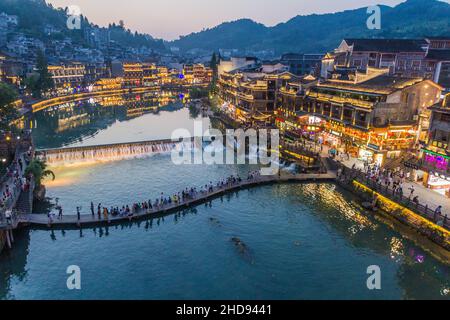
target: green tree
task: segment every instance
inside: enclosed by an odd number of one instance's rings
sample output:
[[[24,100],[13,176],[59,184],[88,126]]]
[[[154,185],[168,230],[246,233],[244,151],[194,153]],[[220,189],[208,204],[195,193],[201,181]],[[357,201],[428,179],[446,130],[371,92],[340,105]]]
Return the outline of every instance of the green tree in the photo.
[[[210,64],[210,68],[212,69],[213,73],[213,78],[217,79],[218,75],[218,66],[220,62],[220,57],[217,56],[215,52],[214,52],[211,59]]]
[[[211,95],[216,95],[218,91],[217,85],[218,75],[218,66],[220,62],[220,56],[217,56],[215,52],[214,52],[211,59],[210,63],[210,67],[212,70],[213,74],[211,83],[209,87],[209,91]]]
[[[15,118],[17,117],[18,113],[17,109],[12,103],[17,100],[18,96],[16,90],[12,87],[5,83],[0,83],[0,125],[2,128],[9,127],[9,123]]]
[[[53,171],[47,169],[47,165],[46,162],[40,159],[34,158],[36,159],[33,159],[25,170],[25,175],[30,175],[31,173],[35,179],[35,181],[36,187],[40,187],[42,185],[42,181],[47,177],[51,176],[53,181],[55,179],[55,175]]]
[[[41,93],[39,85],[39,74],[35,73],[30,75],[24,81],[26,87],[31,93],[33,97],[39,98],[41,95]]]
[[[41,93],[53,88],[53,81],[51,75],[48,70],[48,63],[46,58],[44,54],[40,49],[37,54],[37,61],[36,65],[37,71],[39,75],[39,84],[38,86],[41,92]]]

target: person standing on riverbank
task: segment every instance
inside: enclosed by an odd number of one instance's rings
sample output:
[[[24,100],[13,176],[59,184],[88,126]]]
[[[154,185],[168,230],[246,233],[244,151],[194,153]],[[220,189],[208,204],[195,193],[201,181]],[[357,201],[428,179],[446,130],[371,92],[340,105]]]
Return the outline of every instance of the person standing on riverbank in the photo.
[[[93,217],[95,216],[94,207],[94,205],[92,201],[91,201],[90,205],[91,213]]]

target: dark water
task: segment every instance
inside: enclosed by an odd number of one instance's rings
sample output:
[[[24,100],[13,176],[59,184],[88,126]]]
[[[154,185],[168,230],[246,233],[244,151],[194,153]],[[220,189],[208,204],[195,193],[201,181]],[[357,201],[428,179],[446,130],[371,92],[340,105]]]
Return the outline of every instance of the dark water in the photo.
[[[450,273],[448,266],[440,262],[415,243],[371,214],[366,214],[356,198],[332,184],[317,184],[309,183],[266,186],[237,192],[178,214],[138,223],[91,229],[58,231],[24,230],[17,232],[14,250],[4,252],[0,257],[0,298],[15,299],[236,299],[449,299]],[[169,156],[163,154],[145,158],[83,166],[54,168],[57,175],[56,181],[48,183],[48,195],[63,205],[66,214],[74,214],[76,206],[81,205],[84,213],[88,212],[90,200],[109,206],[158,197],[162,191],[166,194],[177,191],[187,186],[200,185],[234,174],[244,175],[253,168],[246,166],[173,165]],[[156,116],[159,122],[174,114],[186,125],[193,120],[185,108],[177,111],[168,111],[118,121],[131,132],[136,129],[136,120],[151,124]],[[68,291],[66,269],[71,264],[81,268],[81,290]],[[371,265],[378,265],[381,270],[381,290],[367,290],[367,267]],[[114,124],[95,129],[91,139],[83,135],[83,141],[104,136],[113,140],[120,136]],[[159,132],[160,127],[142,126],[145,136],[151,136]],[[46,145],[73,142],[74,132],[69,138],[61,134],[57,143],[48,141]],[[245,245],[245,250],[241,250],[230,240],[237,236]],[[34,134],[44,136],[42,131]]]

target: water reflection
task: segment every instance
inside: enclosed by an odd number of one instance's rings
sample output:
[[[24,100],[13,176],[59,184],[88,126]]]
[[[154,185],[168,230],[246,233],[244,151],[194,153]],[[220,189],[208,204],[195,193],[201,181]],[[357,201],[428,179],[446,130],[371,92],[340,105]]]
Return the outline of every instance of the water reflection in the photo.
[[[39,148],[55,148],[64,146],[89,145],[139,141],[138,139],[151,139],[170,138],[170,132],[166,129],[173,124],[173,129],[184,124],[192,119],[188,110],[182,110],[187,100],[184,94],[179,92],[145,92],[147,93],[113,95],[109,96],[91,98],[81,101],[66,103],[40,111],[32,115],[26,120],[32,129],[35,145]],[[157,118],[150,115],[161,116],[168,119],[160,119],[159,123],[153,120]],[[172,121],[176,113],[178,121]],[[103,132],[103,137],[97,137]],[[121,130],[120,135],[116,132]]]
[[[93,272],[99,278],[85,286],[82,298],[116,298],[125,296],[129,298],[168,298],[172,293],[182,298],[316,298],[368,298],[447,299],[450,284],[449,268],[434,259],[416,245],[387,226],[377,223],[374,217],[356,209],[353,196],[331,184],[288,184],[238,191],[193,208],[180,211],[172,215],[102,227],[54,231],[24,230],[17,237],[17,248],[0,257],[1,284],[0,298],[73,298],[72,293],[60,288],[58,272],[70,261],[78,261],[86,271],[86,278],[94,270],[108,269],[108,273]],[[370,264],[380,265],[383,275],[383,290],[373,293],[364,287],[366,277],[365,268]],[[247,263],[229,240],[236,236],[243,239],[251,252],[254,263]],[[223,282],[217,278],[217,272],[240,274],[240,285],[238,289],[230,282]],[[207,282],[198,284],[203,290],[186,291],[186,284],[201,274]],[[192,268],[191,261],[201,260],[210,269],[210,273]],[[339,198],[340,206],[331,206],[324,202],[330,195]],[[141,275],[158,273],[151,283],[142,281]],[[125,272],[129,266],[139,264],[139,272]],[[105,291],[102,286],[112,281],[118,286]],[[356,224],[365,225],[355,234],[350,227]],[[116,257],[125,263],[118,266],[112,263],[111,257]],[[189,263],[181,256],[185,249],[189,252]],[[347,215],[346,210],[355,210],[359,216],[356,220],[353,214]],[[124,282],[129,283],[126,289],[118,284]],[[221,259],[217,260],[213,252],[219,252]],[[269,282],[265,277],[268,271],[271,275]],[[220,281],[220,290],[213,284]],[[317,196],[311,199],[312,189]],[[316,287],[327,288],[318,292]],[[330,277],[335,280],[331,283],[327,282]],[[175,274],[184,275],[179,279]]]

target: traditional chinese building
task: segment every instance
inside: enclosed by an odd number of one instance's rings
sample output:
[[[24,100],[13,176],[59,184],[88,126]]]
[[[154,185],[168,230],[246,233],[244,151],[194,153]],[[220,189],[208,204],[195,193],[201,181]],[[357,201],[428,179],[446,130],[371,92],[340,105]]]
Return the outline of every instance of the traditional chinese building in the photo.
[[[223,111],[227,113],[232,118],[240,122],[266,122],[270,120],[275,110],[277,102],[278,89],[285,85],[287,81],[293,80],[298,77],[286,71],[286,67],[280,63],[278,67],[270,62],[253,67],[244,67],[228,72],[223,71],[219,76],[218,86],[219,88],[219,97],[221,101]]]
[[[183,71],[182,73],[184,77],[184,83],[190,85],[203,85],[211,83],[213,73],[211,68],[207,67],[202,64],[185,64],[183,67]]]
[[[398,156],[404,150],[408,150],[418,143],[419,139],[425,139],[429,121],[428,108],[439,100],[442,87],[429,80],[418,78],[389,76],[387,72],[380,74],[380,70],[368,68],[365,74],[351,68],[347,73],[341,72],[341,77],[334,75],[332,79],[322,82],[311,88],[307,94],[301,110],[306,115],[317,117],[323,121],[324,130],[319,134],[319,141],[341,148],[355,156],[361,159],[382,163],[386,157]]]
[[[48,66],[48,70],[52,77],[54,84],[55,88],[60,89],[71,89],[79,87],[83,84],[86,71],[84,64],[76,62],[67,64]]]
[[[141,86],[143,85],[144,77],[144,68],[142,64],[140,63],[123,63],[123,86],[126,87],[136,87]]]
[[[277,104],[275,112],[275,123],[276,125],[287,139],[295,139],[300,137],[305,131],[310,132],[311,130],[316,131],[314,126],[318,123],[312,121],[314,117],[306,115],[301,111],[307,91],[313,86],[318,84],[318,79],[313,76],[310,75],[299,78],[295,78],[290,81],[284,81],[278,92],[277,98]]]
[[[331,72],[337,67],[351,67],[363,72],[369,68],[385,68],[389,69],[389,74],[402,77],[421,77],[427,79],[431,79],[445,88],[450,88],[450,38],[441,38],[407,39],[344,39],[339,46],[333,52],[327,53],[322,60],[321,77],[325,79],[329,78]]]
[[[427,146],[421,150],[422,162],[421,160],[422,167],[421,168],[425,173],[423,180],[425,186],[449,197],[450,197],[450,147],[449,143],[450,139],[450,94],[447,94],[443,100],[431,107],[432,114],[430,123],[429,136]]]

